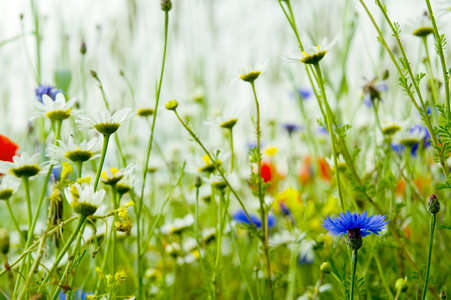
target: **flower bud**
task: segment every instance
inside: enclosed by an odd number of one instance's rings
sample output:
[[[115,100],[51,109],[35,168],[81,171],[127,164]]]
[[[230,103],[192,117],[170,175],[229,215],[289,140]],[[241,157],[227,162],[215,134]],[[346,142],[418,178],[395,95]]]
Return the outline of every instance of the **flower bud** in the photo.
[[[332,267],[330,263],[328,262],[323,262],[320,267],[320,271],[325,274],[330,274],[332,270]]]
[[[196,176],[196,178],[194,180],[194,186],[197,188],[201,187],[202,183],[201,177],[200,176]]]
[[[438,200],[436,195],[432,193],[428,199],[427,204],[427,209],[430,213],[435,215],[436,214],[440,211],[440,204]]]
[[[5,255],[8,253],[10,245],[10,240],[9,233],[6,229],[2,228],[0,228],[0,251]]]
[[[405,278],[400,278],[398,279],[397,279],[395,283],[395,287],[397,291],[401,291],[401,292],[406,290],[408,285],[407,284],[407,280],[403,279]]]
[[[170,11],[172,7],[172,3],[171,0],[161,0],[160,5],[161,5],[161,9],[166,12]]]
[[[443,290],[440,294],[440,299],[442,300],[446,300],[447,298],[446,294]]]
[[[86,45],[84,41],[82,41],[80,48],[80,52],[83,56],[85,54],[87,50]]]
[[[91,69],[90,73],[92,77],[97,78],[97,74],[96,71],[92,70]]]
[[[171,110],[175,111],[178,106],[178,102],[174,99],[173,99],[169,101],[168,101],[165,106],[167,110]]]
[[[346,242],[349,249],[353,250],[357,250],[361,248],[363,244],[362,237],[360,232],[360,228],[357,228],[353,229],[349,229],[348,231],[348,235],[347,240]]]

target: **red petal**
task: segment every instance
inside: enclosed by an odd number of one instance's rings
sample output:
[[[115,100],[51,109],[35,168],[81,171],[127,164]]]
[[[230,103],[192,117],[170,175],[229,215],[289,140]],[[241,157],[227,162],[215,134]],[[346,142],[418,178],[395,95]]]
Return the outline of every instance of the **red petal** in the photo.
[[[8,161],[12,162],[13,161],[12,157],[16,155],[16,151],[18,150],[18,145],[12,141],[7,137],[2,135],[0,135],[0,160],[4,161]]]

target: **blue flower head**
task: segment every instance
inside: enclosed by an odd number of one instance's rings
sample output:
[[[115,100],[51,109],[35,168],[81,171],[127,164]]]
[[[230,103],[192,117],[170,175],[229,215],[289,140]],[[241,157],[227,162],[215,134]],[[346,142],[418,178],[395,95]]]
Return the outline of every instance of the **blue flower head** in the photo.
[[[245,210],[239,209],[241,210],[236,211],[232,216],[233,219],[239,223],[243,223],[246,224],[251,225],[250,219],[254,225],[258,228],[261,228],[262,224],[261,220],[257,216],[250,214],[249,215],[249,219],[244,211]],[[276,221],[274,215],[270,214],[268,216],[268,227],[270,228],[274,227]]]
[[[36,100],[42,103],[43,103],[42,97],[44,94],[49,96],[52,100],[55,100],[55,98],[58,93],[62,93],[62,91],[58,89],[51,85],[41,84],[35,90]]]
[[[292,123],[286,123],[281,126],[287,131],[287,133],[290,135],[299,130],[303,128],[302,127],[296,124]]]
[[[388,221],[384,221],[385,217],[381,215],[369,216],[368,218],[366,210],[362,215],[355,212],[352,214],[347,210],[346,214],[340,213],[340,218],[336,218],[332,219],[328,216],[323,222],[322,226],[326,229],[330,231],[334,235],[340,235],[342,236],[347,233],[360,229],[360,234],[362,237],[367,236],[373,233],[378,235],[380,231],[384,228]]]
[[[309,88],[298,88],[297,91],[300,97],[304,100],[306,100],[312,96],[312,94],[313,94],[311,89]]]

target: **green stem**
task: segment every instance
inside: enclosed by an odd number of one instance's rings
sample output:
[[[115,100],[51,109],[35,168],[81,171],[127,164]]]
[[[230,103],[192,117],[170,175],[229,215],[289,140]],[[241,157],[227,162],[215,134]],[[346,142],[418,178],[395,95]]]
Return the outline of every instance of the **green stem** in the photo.
[[[444,84],[446,99],[446,107],[448,118],[449,119],[451,119],[450,99],[449,82],[449,75],[447,69],[443,48],[443,44],[439,42],[442,39],[438,29],[433,11],[429,0],[425,0],[426,4],[427,4],[429,16],[434,30],[434,35],[437,42],[436,44],[438,55],[439,53],[441,64],[442,70],[445,86]]]
[[[224,204],[225,200],[224,195],[224,190],[222,189],[218,189],[219,197],[218,219],[218,224],[219,226],[217,235],[218,235],[217,241],[216,252],[215,263],[214,267],[213,280],[216,286],[217,286],[218,282],[217,275],[221,253],[222,238],[224,225],[222,216],[223,214]]]
[[[82,169],[83,161],[78,161],[76,162],[77,172],[77,179],[80,179],[82,176]]]
[[[22,177],[23,187],[24,185],[25,198],[27,206],[27,213],[28,227],[28,231],[32,230],[31,229],[32,219],[31,205],[30,194],[29,182],[29,178],[28,176],[24,176]]]
[[[56,269],[59,263],[62,259],[66,253],[79,232],[87,216],[79,215],[77,223],[73,232],[66,243],[63,248],[60,252],[45,278],[43,280],[39,289],[39,292],[42,291],[46,284],[49,280],[53,274],[53,273]]]
[[[21,231],[18,223],[12,211],[9,200],[4,201],[6,202],[7,208],[9,212],[11,218],[18,233],[21,241],[22,246],[25,246],[26,241]]]
[[[268,241],[269,235],[268,220],[264,200],[264,196],[262,188],[261,165],[261,157],[260,141],[261,137],[260,120],[260,115],[259,104],[255,88],[254,80],[250,82],[255,100],[256,108],[257,120],[256,125],[257,145],[258,157],[257,164],[258,192],[258,196],[260,204],[260,210],[262,222],[262,230],[264,234],[262,240],[262,244],[263,244],[266,262],[266,269],[268,284],[269,293],[270,299],[273,299],[272,281],[271,274],[272,274],[269,253]]]
[[[225,176],[225,175],[224,171],[220,168],[218,167],[218,163],[195,134],[183,121],[178,114],[176,110],[173,111],[176,115],[176,116],[182,125],[188,132],[194,140],[195,140],[208,156],[213,165],[214,165],[220,176],[224,181],[235,197],[239,203],[241,207],[246,214],[247,218],[251,221],[251,225],[254,225],[244,205],[244,204],[239,196],[230,184]]]
[[[72,261],[74,257],[77,253],[83,236],[84,229],[86,225],[86,222],[84,222],[78,234],[77,240],[73,250],[73,254],[71,255],[67,264],[64,272],[56,289],[52,296],[51,300],[56,300],[58,297],[61,287],[64,283],[70,269],[71,269],[72,265]]]
[[[115,274],[116,270],[116,253],[117,247],[116,243],[117,237],[117,232],[118,231],[114,230],[113,231],[112,237],[111,235],[112,240],[111,242],[113,246],[112,249],[112,258],[111,256],[112,262],[112,274]],[[117,191],[115,183],[112,187],[113,200],[114,210],[117,210],[119,206]],[[112,228],[115,228],[115,223],[118,219],[118,218],[117,214],[114,214],[114,220],[113,218]]]
[[[34,19],[35,31],[36,52],[36,66],[37,84],[39,85],[41,82],[41,52],[40,43],[41,39],[40,38],[39,19],[39,15],[37,7],[37,4],[32,0],[30,1]]]
[[[229,137],[230,141],[231,157],[231,167],[230,172],[232,173],[234,169],[234,151],[233,134],[233,129],[231,128],[229,128]]]
[[[323,78],[319,64],[320,63],[315,63],[314,67],[317,73],[317,78],[320,89],[326,110],[327,122],[328,129],[331,139],[331,141],[335,170],[337,181],[338,190],[341,207],[343,212],[345,211],[344,206],[344,202],[342,194],[342,190],[341,185],[338,164],[337,153],[334,136],[335,136],[332,125],[333,121],[333,114],[327,100],[326,94],[324,86]]]
[[[425,48],[426,58],[426,64],[427,70],[429,74],[428,78],[431,90],[432,97],[432,101],[431,112],[435,119],[438,120],[438,118],[436,110],[436,104],[438,100],[437,95],[437,89],[436,91],[437,86],[433,75],[433,71],[430,59],[427,42],[427,37],[423,37],[422,40]]]
[[[160,74],[160,78],[156,92],[156,100],[150,136],[149,141],[147,146],[147,150],[145,162],[145,165],[143,169],[143,183],[141,191],[140,203],[144,201],[144,189],[145,187],[149,161],[152,148],[154,133],[157,116],[159,102],[164,71],[166,56],[167,49],[168,31],[169,15],[168,11],[165,11],[164,32],[164,47],[163,52],[162,65]],[[138,255],[138,278],[142,278],[143,272],[142,259],[141,255]],[[142,280],[139,280],[138,294],[138,298],[141,298],[143,294],[143,287]],[[137,215],[137,227],[140,226],[140,219],[141,211],[139,211]],[[137,240],[139,241],[141,238],[140,234],[141,230],[138,229],[139,235],[138,233]],[[139,247],[141,245],[138,245],[138,254],[142,251]]]
[[[431,219],[430,237],[429,242],[429,249],[427,266],[425,282],[424,286],[422,299],[425,300],[426,298],[427,291],[428,287],[428,283],[430,270],[431,261],[433,242],[435,228],[436,218],[436,214],[432,214]]]
[[[353,300],[354,294],[355,279],[356,275],[356,271],[358,256],[358,250],[353,250],[352,253],[352,258],[351,271],[351,275],[350,300]]]
[[[102,171],[103,166],[105,159],[109,141],[111,135],[107,134],[103,136],[103,144],[102,151],[98,167],[94,184],[94,191],[96,191],[100,178]]]

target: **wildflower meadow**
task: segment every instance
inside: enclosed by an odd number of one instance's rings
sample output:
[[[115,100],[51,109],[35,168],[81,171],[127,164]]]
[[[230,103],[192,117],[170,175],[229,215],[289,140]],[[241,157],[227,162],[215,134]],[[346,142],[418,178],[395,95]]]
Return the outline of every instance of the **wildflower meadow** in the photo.
[[[448,206],[451,186],[451,52],[446,40],[451,33],[451,2],[447,0],[170,0],[72,1],[42,0],[19,1],[1,0],[0,37],[0,248],[0,299],[97,299],[208,299],[212,300],[407,299],[448,299],[451,287],[451,210]]]

